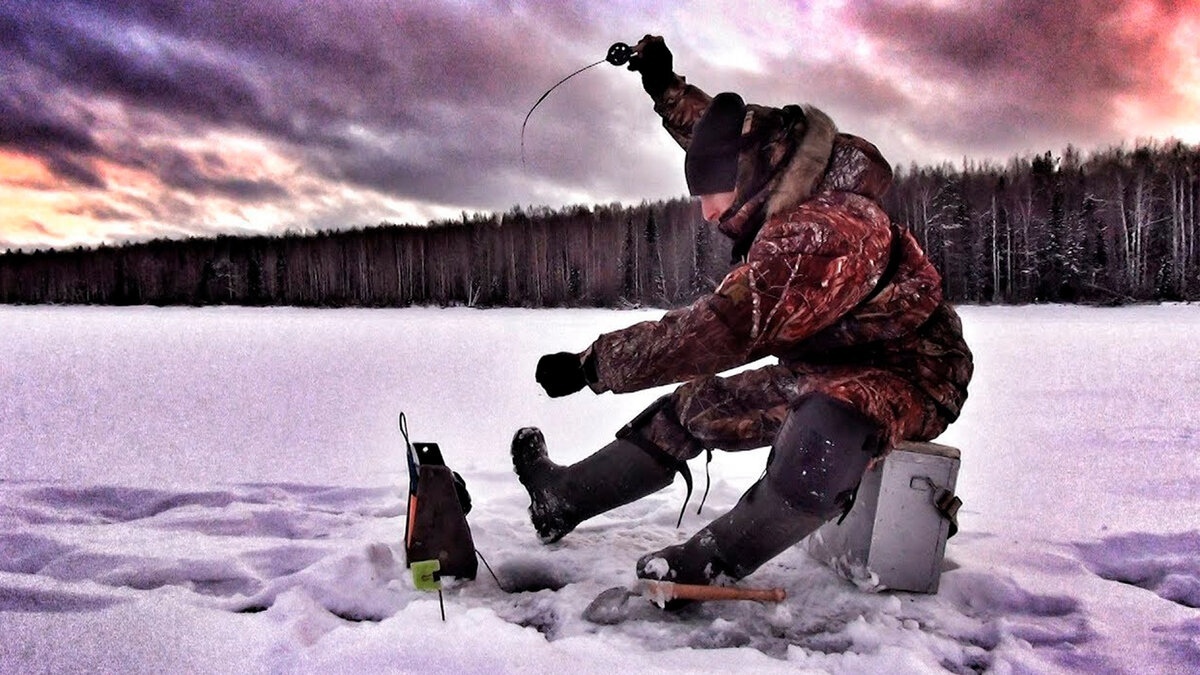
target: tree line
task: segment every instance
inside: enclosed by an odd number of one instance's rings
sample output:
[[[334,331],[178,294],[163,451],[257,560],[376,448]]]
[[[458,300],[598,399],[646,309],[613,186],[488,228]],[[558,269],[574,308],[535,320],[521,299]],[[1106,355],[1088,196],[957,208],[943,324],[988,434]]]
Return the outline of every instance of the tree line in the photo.
[[[1196,300],[1200,292],[1200,146],[1173,141],[1168,143],[1144,142],[1131,149],[1117,147],[1086,156],[1070,146],[1058,156],[1048,152],[1028,158],[1013,159],[1005,166],[964,163],[964,167],[915,168],[903,172],[884,204],[894,220],[908,224],[942,273],[947,298],[966,303],[1091,302],[1107,303]]]
[[[211,304],[390,307],[416,305],[521,306],[681,306],[710,291],[729,267],[730,242],[701,220],[697,203],[684,198],[629,206],[514,207],[503,214],[463,214],[461,218],[419,226],[387,224],[353,230],[271,236],[199,238],[60,250],[0,254],[0,303],[204,305]],[[1200,191],[1200,146],[1148,142],[1085,155],[1074,149],[1009,160],[1008,164],[972,163],[900,169],[884,204],[892,219],[912,230],[942,273],[947,298],[962,303],[1088,302],[1112,304],[1137,301],[1194,300],[1200,293],[1200,248],[1197,243]]]
[[[459,220],[433,222],[422,226],[389,224],[352,230],[270,236],[197,238],[89,248],[0,254],[0,302],[15,303],[202,305],[212,304],[388,307],[418,305],[519,306],[567,306],[676,305],[686,303],[713,287],[727,267],[730,246],[712,235],[689,200],[677,199],[634,206],[613,205],[557,209],[514,207],[504,214],[463,214]]]

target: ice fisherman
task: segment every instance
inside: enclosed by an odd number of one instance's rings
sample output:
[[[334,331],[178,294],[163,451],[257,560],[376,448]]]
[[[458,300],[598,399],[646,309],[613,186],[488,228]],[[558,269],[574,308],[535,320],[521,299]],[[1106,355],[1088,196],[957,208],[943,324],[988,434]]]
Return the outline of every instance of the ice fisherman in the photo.
[[[738,451],[771,445],[765,473],[732,508],[682,543],[642,556],[635,566],[638,577],[701,584],[741,579],[847,509],[866,468],[902,440],[932,440],[960,415],[974,366],[957,314],[942,298],[941,278],[911,233],[891,223],[879,202],[892,181],[891,167],[872,143],[839,131],[826,114],[808,104],[775,107],[747,104],[733,92],[711,97],[673,72],[673,56],[660,36],[646,36],[634,47],[629,69],[639,73],[665,128],[686,152],[684,170],[689,193],[699,199],[703,216],[733,241],[734,266],[713,292],[660,318],[602,335],[580,353],[560,352],[541,357],[535,378],[552,398],[582,391],[624,393],[672,383],[683,383],[619,430],[614,441],[570,467],[550,461],[542,433],[534,427],[517,431],[511,449],[515,472],[530,496],[531,521],[543,542],[556,542],[584,520],[659,491],[682,472],[691,486],[686,461],[710,450]],[[725,377],[718,374],[769,355],[779,362]]]

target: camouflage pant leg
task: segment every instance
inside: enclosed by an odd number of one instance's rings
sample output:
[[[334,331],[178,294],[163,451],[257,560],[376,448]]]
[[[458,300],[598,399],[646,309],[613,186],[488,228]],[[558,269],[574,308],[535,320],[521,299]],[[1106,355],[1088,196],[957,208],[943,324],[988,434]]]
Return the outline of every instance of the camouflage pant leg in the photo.
[[[908,381],[885,369],[848,366],[807,366],[803,364],[792,364],[796,379],[796,395],[802,395],[812,392],[821,392],[851,405],[880,426],[886,434],[888,449],[905,440],[923,441],[932,439],[944,431],[948,423],[931,397]]]
[[[795,375],[789,368],[775,365],[741,372],[727,377],[709,376],[689,381],[655,403],[621,431],[629,439],[651,445],[678,459],[687,461],[707,449],[743,450],[766,446],[772,442],[787,415],[791,402],[795,400]]]
[[[806,393],[821,392],[852,405],[886,430],[890,447],[903,439],[930,439],[946,428],[932,401],[909,383],[886,370],[857,367],[818,367],[775,365],[741,372],[727,377],[709,376],[690,381],[653,404],[618,434],[623,438],[658,449],[684,462],[709,449],[736,451],[763,447],[772,444],[793,403]]]

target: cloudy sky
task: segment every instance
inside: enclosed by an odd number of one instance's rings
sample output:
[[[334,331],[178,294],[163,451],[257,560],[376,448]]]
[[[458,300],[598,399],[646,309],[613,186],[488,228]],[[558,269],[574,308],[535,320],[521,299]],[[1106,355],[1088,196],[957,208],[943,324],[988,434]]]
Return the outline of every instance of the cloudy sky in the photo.
[[[810,102],[831,114],[841,129],[870,138],[897,165],[996,158],[1074,145],[1088,151],[1147,137],[1200,143],[1200,6],[1198,0],[814,0],[810,2],[503,2],[344,0],[0,0],[0,247],[84,244],[222,232],[245,233],[361,226],[383,221],[421,223],[462,213],[503,211],[517,205],[629,202],[683,195],[682,153],[662,130],[636,74],[604,64],[583,72],[551,94],[529,119],[521,160],[521,122],[539,95],[569,72],[602,58],[610,44],[660,33],[675,54],[675,70],[711,94],[731,89],[762,105]]]

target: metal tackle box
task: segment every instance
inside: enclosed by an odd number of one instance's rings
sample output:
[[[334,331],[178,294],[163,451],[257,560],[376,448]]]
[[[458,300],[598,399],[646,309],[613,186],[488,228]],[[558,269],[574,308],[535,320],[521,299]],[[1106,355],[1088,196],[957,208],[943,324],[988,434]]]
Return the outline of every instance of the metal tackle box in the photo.
[[[864,590],[896,590],[935,594],[938,588],[946,542],[957,528],[955,517],[960,502],[954,492],[960,461],[959,449],[939,444],[906,442],[899,445],[877,466],[864,475],[854,505],[845,518],[827,523],[806,539],[805,545],[811,556],[830,566],[840,575]]]

